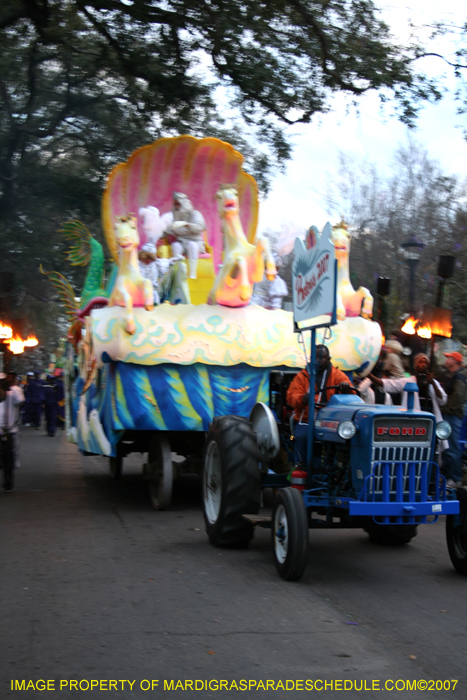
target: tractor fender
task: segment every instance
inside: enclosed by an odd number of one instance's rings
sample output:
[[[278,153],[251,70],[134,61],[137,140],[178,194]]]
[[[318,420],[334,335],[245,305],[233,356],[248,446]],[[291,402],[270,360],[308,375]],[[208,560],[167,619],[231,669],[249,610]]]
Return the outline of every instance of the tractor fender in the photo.
[[[253,408],[250,414],[249,420],[252,425],[253,431],[255,435],[259,453],[263,459],[268,460],[274,459],[279,452],[280,446],[280,438],[277,423],[273,413],[269,407],[264,403],[258,401]]]

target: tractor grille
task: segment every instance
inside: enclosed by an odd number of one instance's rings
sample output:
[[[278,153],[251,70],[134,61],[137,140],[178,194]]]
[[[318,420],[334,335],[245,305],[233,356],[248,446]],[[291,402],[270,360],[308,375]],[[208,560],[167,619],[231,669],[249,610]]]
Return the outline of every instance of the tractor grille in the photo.
[[[429,448],[408,448],[412,451],[424,454],[413,457],[403,457],[399,456],[392,458],[383,457],[383,461],[375,460],[368,486],[371,493],[377,498],[384,494],[386,500],[398,496],[397,500],[404,500],[407,496],[411,501],[422,493],[422,475],[425,482],[427,478],[427,464],[429,457]],[[394,452],[405,452],[407,448],[402,449],[398,448]],[[392,448],[387,450],[392,453]]]
[[[383,445],[374,444],[372,450],[371,474],[368,478],[367,487],[373,498],[379,500],[382,496],[385,501],[397,496],[399,501],[417,498],[424,492],[426,487],[425,483],[429,475],[429,470],[431,447],[427,443],[423,446],[415,445]]]
[[[446,496],[440,485],[438,465],[431,461],[432,441],[434,421],[426,417],[396,418],[383,416],[374,421],[371,457],[371,471],[365,478],[364,486],[359,496],[359,501],[376,504],[371,514],[376,523],[384,524],[417,524],[421,522],[428,522],[427,518],[436,519],[439,512],[444,512],[438,502],[441,498],[445,502]]]
[[[418,499],[425,489],[423,483],[428,478],[430,470],[427,466],[430,460],[431,448],[432,421],[425,419],[397,419],[380,418],[374,421],[371,469],[371,474],[368,479],[367,488],[375,499],[392,500],[397,496],[397,500]]]
[[[429,460],[430,456],[430,446],[378,446],[374,445],[372,452],[372,464],[379,462],[395,462],[399,461],[404,462],[421,462]]]

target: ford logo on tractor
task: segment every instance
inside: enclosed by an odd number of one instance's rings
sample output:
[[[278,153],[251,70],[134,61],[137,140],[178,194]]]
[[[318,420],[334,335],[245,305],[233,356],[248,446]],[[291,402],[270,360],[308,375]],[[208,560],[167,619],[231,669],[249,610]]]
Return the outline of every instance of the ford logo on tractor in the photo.
[[[395,419],[383,418],[374,421],[373,436],[374,441],[379,442],[428,442],[431,438],[431,421],[424,419]]]
[[[388,434],[392,436],[411,436],[415,435],[419,436],[423,436],[427,434],[427,429],[423,427],[414,428],[412,427],[385,427],[381,426],[376,428],[377,435],[384,435]]]

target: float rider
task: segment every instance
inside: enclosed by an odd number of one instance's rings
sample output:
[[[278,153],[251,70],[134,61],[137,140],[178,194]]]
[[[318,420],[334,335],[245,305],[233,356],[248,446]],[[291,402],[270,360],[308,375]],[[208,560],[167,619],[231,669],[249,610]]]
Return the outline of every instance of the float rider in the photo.
[[[195,210],[190,200],[184,193],[173,192],[173,206],[172,211],[173,217],[173,221],[165,230],[165,234],[170,234],[176,237],[176,241],[172,242],[172,251],[174,256],[187,255],[189,266],[189,277],[193,279],[197,278],[197,269],[199,254],[205,252],[204,236],[206,229],[206,223],[204,217],[201,212]]]
[[[306,453],[307,441],[307,430],[296,429],[298,425],[308,425],[310,390],[309,374],[306,368],[295,376],[287,391],[287,403],[294,409],[295,439],[295,454],[296,462],[304,462]],[[316,345],[316,368],[314,404],[327,404],[331,396],[337,392],[344,393],[350,393],[353,389],[350,380],[346,374],[331,364],[331,359],[328,348],[324,345]]]

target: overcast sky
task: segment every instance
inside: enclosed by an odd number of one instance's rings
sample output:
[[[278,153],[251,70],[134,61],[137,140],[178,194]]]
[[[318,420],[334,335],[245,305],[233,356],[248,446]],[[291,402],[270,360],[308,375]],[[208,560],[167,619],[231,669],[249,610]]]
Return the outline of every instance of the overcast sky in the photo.
[[[334,112],[319,117],[312,124],[293,128],[294,153],[285,173],[275,179],[270,195],[261,205],[259,229],[272,228],[277,230],[285,226],[293,236],[315,223],[321,228],[331,216],[324,210],[325,204],[319,192],[323,190],[323,173],[336,171],[339,151],[364,156],[376,163],[382,171],[389,171],[391,158],[398,145],[407,143],[408,129],[395,118],[382,118],[379,109],[379,100],[376,94],[369,94],[359,101],[359,115],[354,110],[345,115],[345,99],[341,96],[334,100]],[[411,130],[412,136],[426,148],[430,156],[439,161],[447,174],[457,174],[463,179],[467,177],[467,146],[461,126],[467,126],[467,117],[456,115],[456,102],[448,94],[442,101],[434,105],[427,104],[421,111],[415,132]],[[393,35],[406,42],[410,32],[409,21],[419,25],[441,20],[449,20],[460,25],[467,20],[467,1],[463,0],[394,0],[390,3],[381,3],[386,21],[390,24]],[[451,73],[440,59],[429,58],[420,63],[420,68],[430,75],[443,77],[443,85],[452,90],[455,84]],[[438,41],[434,49],[445,54],[453,49],[453,44]]]

